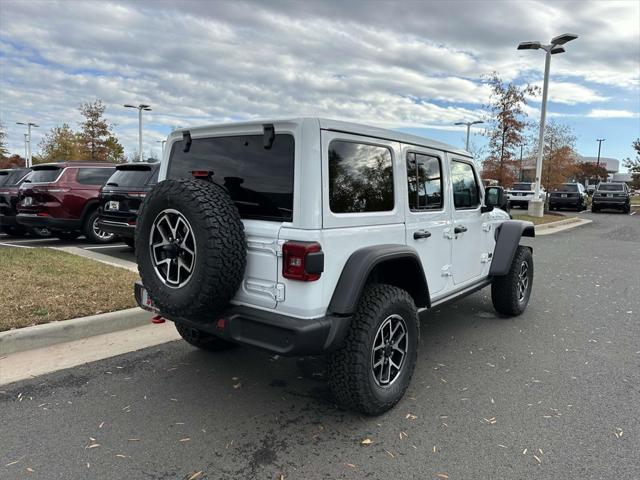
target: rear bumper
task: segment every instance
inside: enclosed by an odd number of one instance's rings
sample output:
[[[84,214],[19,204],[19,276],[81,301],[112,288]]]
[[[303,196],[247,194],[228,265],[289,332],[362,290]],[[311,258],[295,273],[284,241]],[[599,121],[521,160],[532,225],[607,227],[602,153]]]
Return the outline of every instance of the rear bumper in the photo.
[[[615,199],[617,198],[612,198],[598,199],[594,198],[592,202],[592,206],[607,208],[622,208],[630,204],[629,200],[625,198]]]
[[[581,197],[564,197],[566,198],[558,197],[549,197],[549,206],[556,206],[563,207],[561,206],[574,207],[583,204]]]
[[[191,319],[163,317],[175,322],[212,334],[227,340],[260,348],[285,356],[299,356],[329,353],[339,347],[347,331],[351,317],[330,315],[313,319],[300,319],[244,306],[230,306],[223,314],[213,318],[196,321]],[[136,301],[141,308],[162,315],[153,306],[142,302],[143,288],[142,282],[136,282],[134,287]]]
[[[12,227],[17,225],[16,215],[8,215],[0,214],[0,229],[4,228],[5,227]]]
[[[82,226],[80,219],[63,219],[45,216],[40,216],[33,214],[21,214],[21,213],[16,216],[17,223],[24,226],[29,227],[47,228],[51,230],[58,230],[71,231],[80,230]]]
[[[135,234],[135,225],[129,225],[128,223],[111,221],[100,218],[98,222],[99,227],[102,231],[115,234],[124,237],[133,238]]]

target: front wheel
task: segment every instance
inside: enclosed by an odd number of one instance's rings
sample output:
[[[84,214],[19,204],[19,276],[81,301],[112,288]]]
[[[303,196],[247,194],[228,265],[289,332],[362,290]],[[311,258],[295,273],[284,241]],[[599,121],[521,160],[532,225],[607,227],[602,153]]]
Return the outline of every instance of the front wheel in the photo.
[[[379,415],[390,409],[401,399],[409,385],[416,363],[419,338],[419,324],[417,310],[412,298],[406,291],[391,285],[373,284],[366,287],[362,295],[346,336],[341,347],[330,355],[328,361],[328,376],[329,386],[338,402],[349,409],[370,415]]]
[[[491,287],[491,294],[493,306],[498,313],[508,316],[516,316],[522,314],[525,310],[528,304],[530,297],[532,288],[534,268],[532,254],[529,248],[522,246],[518,246],[513,259],[509,272],[505,275],[494,278]]]
[[[219,351],[237,347],[237,344],[227,341],[216,336],[178,323],[174,324],[178,332],[183,339],[188,343],[198,348],[210,351]]]

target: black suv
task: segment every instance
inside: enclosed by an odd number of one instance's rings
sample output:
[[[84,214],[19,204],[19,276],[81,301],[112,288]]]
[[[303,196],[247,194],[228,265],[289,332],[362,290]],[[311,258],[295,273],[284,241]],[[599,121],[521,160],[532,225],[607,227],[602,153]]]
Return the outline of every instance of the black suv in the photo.
[[[101,189],[99,199],[99,226],[103,231],[119,235],[128,246],[134,248],[134,236],[139,208],[146,195],[157,182],[159,168],[159,164],[138,162],[116,166],[116,170]]]
[[[597,212],[604,208],[618,209],[626,213],[630,213],[630,193],[626,183],[600,183],[595,190],[592,201],[592,212]]]
[[[17,236],[22,235],[27,232],[25,228],[17,224],[16,218],[17,212],[16,208],[18,201],[19,186],[25,179],[31,169],[27,168],[15,168],[13,169],[0,170],[0,232],[2,232]]]
[[[581,211],[586,209],[587,201],[588,196],[582,184],[578,183],[565,183],[550,193],[549,202],[549,206],[550,210],[554,210],[564,208],[572,208]]]

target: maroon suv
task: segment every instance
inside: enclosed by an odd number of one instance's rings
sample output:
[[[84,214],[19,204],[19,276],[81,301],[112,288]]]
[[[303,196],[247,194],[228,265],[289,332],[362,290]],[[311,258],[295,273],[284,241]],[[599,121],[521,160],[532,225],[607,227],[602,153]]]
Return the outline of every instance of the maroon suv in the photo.
[[[32,171],[20,187],[19,192],[17,223],[26,227],[44,227],[49,229],[53,236],[63,239],[74,239],[83,234],[92,242],[105,243],[111,241],[116,235],[101,231],[98,225],[98,199],[100,188],[115,170],[115,165],[105,163],[61,162],[34,166]]]

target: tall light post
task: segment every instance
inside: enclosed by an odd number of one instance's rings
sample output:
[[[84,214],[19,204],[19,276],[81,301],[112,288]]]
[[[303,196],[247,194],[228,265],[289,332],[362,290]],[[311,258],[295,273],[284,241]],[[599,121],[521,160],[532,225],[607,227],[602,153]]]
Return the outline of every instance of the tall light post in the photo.
[[[16,124],[21,125],[27,126],[28,131],[27,136],[27,143],[26,158],[27,168],[32,167],[32,160],[31,137],[31,128],[40,126],[32,122],[16,122]]]
[[[155,142],[160,143],[161,143],[161,153],[162,157],[164,156],[164,152],[166,141],[167,140],[158,140]]]
[[[453,125],[466,125],[467,129],[466,130],[466,145],[465,150],[469,150],[470,129],[471,126],[475,124],[481,124],[485,122],[481,121],[473,121],[471,122],[457,122]]]
[[[578,35],[567,33],[554,37],[548,45],[542,45],[539,41],[529,42],[521,42],[516,49],[521,50],[534,49],[532,50],[542,49],[546,52],[545,59],[545,65],[541,111],[540,129],[539,133],[538,152],[536,167],[535,190],[534,198],[529,203],[528,214],[532,216],[542,217],[544,212],[544,204],[540,198],[540,186],[542,170],[544,135],[548,90],[549,74],[551,55],[557,54],[565,52],[563,45],[570,41],[577,39]]]
[[[598,168],[600,166],[600,162],[601,146],[602,142],[606,140],[606,139],[602,138],[604,139],[596,139],[599,145],[598,147],[597,164]],[[599,175],[596,175],[596,181],[599,182]]]
[[[27,148],[28,142],[28,134],[25,133],[24,135],[24,139],[25,157],[24,155],[25,161],[25,167],[28,167],[27,162],[28,164],[28,152]]]
[[[152,110],[149,105],[141,104],[137,106],[129,104],[125,104],[124,107],[138,109],[139,115],[139,161],[142,162],[143,160],[143,154],[142,147],[143,143],[142,138],[142,111],[150,111]]]

